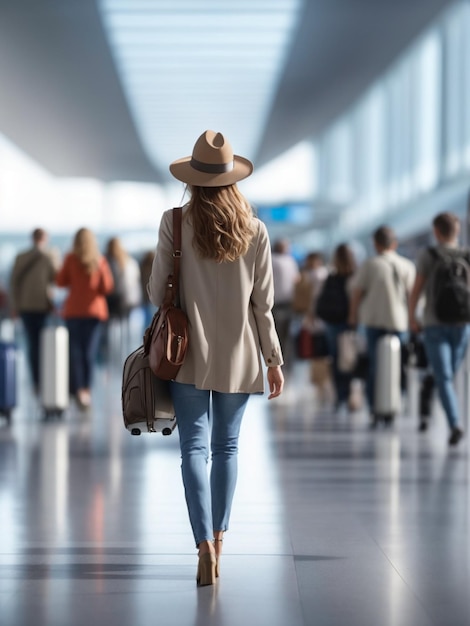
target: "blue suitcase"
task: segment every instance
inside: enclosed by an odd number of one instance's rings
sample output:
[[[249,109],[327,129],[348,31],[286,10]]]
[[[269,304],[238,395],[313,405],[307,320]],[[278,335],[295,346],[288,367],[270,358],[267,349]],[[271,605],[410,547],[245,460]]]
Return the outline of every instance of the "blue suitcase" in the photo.
[[[12,411],[15,407],[17,402],[16,395],[16,386],[17,388],[16,373],[17,352],[16,345],[12,342],[0,341],[0,415],[5,416],[10,423]]]

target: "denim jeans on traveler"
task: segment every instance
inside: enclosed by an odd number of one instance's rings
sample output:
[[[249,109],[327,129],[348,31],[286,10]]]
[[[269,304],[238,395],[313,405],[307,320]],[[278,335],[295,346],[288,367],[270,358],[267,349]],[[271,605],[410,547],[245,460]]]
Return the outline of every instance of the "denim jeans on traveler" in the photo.
[[[93,369],[97,360],[98,347],[99,347],[102,322],[97,318],[69,318],[66,322],[69,333],[70,357],[70,391],[73,395],[80,389],[89,389],[91,386]]]
[[[449,425],[451,429],[459,425],[459,416],[458,401],[454,385],[454,377],[465,355],[470,335],[470,325],[463,325],[443,326],[437,325],[424,328],[424,340],[426,353],[434,375],[435,382]]]
[[[225,393],[198,389],[193,385],[171,381],[171,392],[177,418],[182,461],[182,475],[190,521],[196,545],[205,540],[213,540],[213,531],[224,531],[228,529],[231,507],[237,479],[237,470],[238,440],[242,418],[250,395],[243,393]],[[212,461],[209,480],[207,468],[209,457],[209,438]]]

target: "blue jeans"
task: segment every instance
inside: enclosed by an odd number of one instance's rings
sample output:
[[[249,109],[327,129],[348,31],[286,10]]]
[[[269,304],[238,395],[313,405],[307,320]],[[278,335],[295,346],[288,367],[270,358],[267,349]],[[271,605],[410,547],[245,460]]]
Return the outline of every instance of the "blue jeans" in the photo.
[[[453,385],[454,377],[465,355],[470,335],[470,325],[456,326],[436,326],[424,327],[424,342],[427,356],[433,372],[436,385],[450,428],[456,428],[459,424],[459,414],[457,396]]]
[[[190,521],[196,545],[205,540],[212,541],[214,531],[226,531],[228,528],[232,502],[237,479],[238,440],[242,418],[250,395],[243,393],[222,393],[214,391],[196,389],[194,385],[178,383],[172,380],[170,388],[177,420],[182,460],[182,476]],[[212,455],[212,463],[209,480],[207,469],[209,457],[209,436]]]
[[[326,333],[329,351],[332,361],[332,371],[334,384],[336,395],[336,399],[337,405],[347,403],[349,397],[350,385],[352,378],[352,373],[346,372],[342,372],[338,370],[338,337],[342,332],[347,331],[349,327],[346,323],[336,324],[328,324],[326,326]]]
[[[400,331],[391,331],[383,328],[369,327],[365,327],[368,357],[368,373],[366,383],[366,393],[370,411],[373,412],[374,406],[375,375],[376,371],[376,353],[378,340],[383,336],[389,334],[395,335],[399,338],[401,346],[408,341],[409,333]],[[401,369],[401,383],[402,391],[405,387],[406,381],[406,375],[403,362],[402,360]]]
[[[69,332],[70,360],[70,393],[74,394],[80,389],[88,389],[91,387],[93,370],[97,359],[102,323],[98,318],[70,318],[65,321]]]

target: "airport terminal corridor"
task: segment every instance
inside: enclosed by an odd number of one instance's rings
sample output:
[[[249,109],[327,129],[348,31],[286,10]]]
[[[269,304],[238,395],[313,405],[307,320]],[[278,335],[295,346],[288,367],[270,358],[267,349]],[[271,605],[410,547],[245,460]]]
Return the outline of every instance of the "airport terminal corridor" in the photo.
[[[470,325],[470,0],[241,0],[237,2],[170,0],[0,0],[0,533],[0,626],[470,626],[470,353],[465,354]],[[274,393],[282,386],[281,361],[287,381],[281,398],[252,395],[242,424],[237,489],[217,580],[213,558],[203,558],[199,588],[196,583],[198,556],[185,504],[178,433],[131,435],[124,427],[121,398],[124,359],[137,348],[156,308],[163,303],[163,280],[169,275],[192,327],[189,354],[178,381],[226,394],[259,392],[262,375],[269,375]],[[229,414],[216,447],[224,471],[215,500],[229,497],[234,416]],[[187,459],[201,451],[192,403],[181,399],[180,424]],[[186,205],[182,244],[172,248],[168,209]],[[336,396],[312,382],[311,355],[317,356],[317,384],[331,365]],[[362,399],[367,366],[375,376],[368,379],[370,411]],[[149,376],[133,400],[151,399]],[[96,354],[100,322],[109,323],[107,337]],[[40,326],[66,325],[69,332],[49,330],[42,342]],[[402,406],[391,424],[370,428],[375,417],[389,419]],[[63,414],[44,416],[41,405],[58,412],[74,394]],[[442,284],[463,299],[442,298]],[[452,433],[435,393],[441,392]],[[408,392],[401,398],[405,380],[403,365],[408,367]],[[203,459],[191,476],[204,478]],[[234,261],[243,268],[213,266]],[[432,406],[427,429],[422,422]]]
[[[426,433],[418,433],[416,419],[402,414],[392,427],[370,431],[365,412],[336,414],[321,402],[309,380],[308,362],[296,362],[284,395],[269,403],[264,397],[252,396],[242,427],[239,461],[239,478],[230,529],[225,538],[220,578],[214,587],[197,588],[195,578],[197,561],[186,510],[181,480],[177,430],[168,438],[156,433],[133,437],[124,429],[120,409],[121,362],[127,348],[114,338],[109,361],[98,368],[93,391],[93,408],[85,414],[72,405],[62,419],[43,421],[20,358],[20,402],[9,428],[3,421],[0,428],[0,611],[2,626],[71,626],[87,624],[190,626],[213,624],[219,626],[340,626],[467,626],[470,622],[470,503],[467,443],[449,451],[445,420],[437,410]]]

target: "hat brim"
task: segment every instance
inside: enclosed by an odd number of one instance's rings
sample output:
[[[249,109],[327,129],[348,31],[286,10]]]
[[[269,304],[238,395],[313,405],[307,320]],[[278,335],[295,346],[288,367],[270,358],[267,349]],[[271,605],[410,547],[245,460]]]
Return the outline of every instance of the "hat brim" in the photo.
[[[171,174],[177,179],[190,185],[206,187],[228,186],[246,178],[253,172],[253,165],[249,160],[234,154],[234,166],[231,171],[217,174],[201,172],[192,167],[190,163],[192,157],[185,157],[172,162],[169,167]]]

